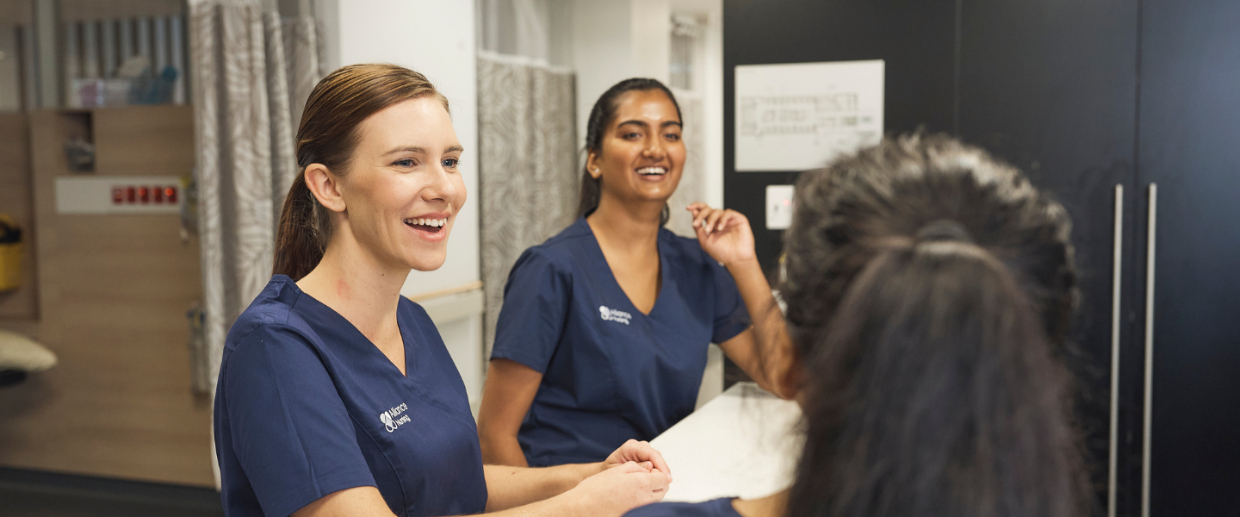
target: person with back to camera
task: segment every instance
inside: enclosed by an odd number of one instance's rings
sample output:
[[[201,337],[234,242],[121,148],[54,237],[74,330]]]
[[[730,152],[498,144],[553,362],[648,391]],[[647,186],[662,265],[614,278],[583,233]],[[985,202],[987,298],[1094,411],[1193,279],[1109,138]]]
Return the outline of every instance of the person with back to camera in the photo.
[[[214,409],[214,437],[219,462],[225,513],[230,516],[443,516],[496,512],[500,515],[545,516],[617,516],[635,506],[663,498],[671,474],[661,456],[647,445],[630,440],[599,463],[542,469],[483,466],[476,431],[462,381],[432,321],[421,307],[398,294],[411,269],[430,272],[444,263],[447,239],[467,194],[457,165],[464,151],[452,127],[447,101],[421,74],[393,65],[348,65],[328,75],[311,91],[297,136],[296,155],[301,170],[286,199],[280,219],[272,280],[232,326],[226,340]]]
[[[766,390],[783,393],[761,365],[775,368],[793,352],[778,310],[751,321],[749,311],[774,304],[771,290],[755,256],[752,231],[745,216],[732,210],[717,210],[700,203],[690,204],[697,240],[677,236],[665,229],[668,200],[678,185],[686,156],[679,108],[671,91],[654,79],[629,79],[612,86],[596,102],[589,117],[579,219],[558,235],[524,252],[513,267],[507,283],[478,421],[484,462],[519,466],[598,461],[627,439],[650,440],[693,411],[706,364],[708,344],[714,342]]]
[[[795,192],[793,223],[785,237],[786,277],[781,286],[791,335],[801,353],[787,381],[800,387],[796,400],[803,406],[805,443],[791,489],[759,500],[719,499],[701,503],[661,503],[632,510],[626,517],[924,517],[1082,517],[1088,514],[1089,489],[1069,411],[1069,373],[1061,361],[1076,290],[1068,213],[1013,168],[948,137],[919,134],[881,143],[801,176]]]

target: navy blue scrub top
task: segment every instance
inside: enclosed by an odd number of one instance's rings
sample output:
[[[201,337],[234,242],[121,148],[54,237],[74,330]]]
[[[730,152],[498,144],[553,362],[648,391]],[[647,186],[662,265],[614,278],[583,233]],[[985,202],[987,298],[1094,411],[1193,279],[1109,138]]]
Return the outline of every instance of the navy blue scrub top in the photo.
[[[285,516],[332,492],[360,486],[376,486],[391,510],[398,516],[437,516],[482,513],[488,497],[477,434],[463,382],[432,321],[420,306],[402,297],[399,302],[398,321],[405,348],[407,377],[347,319],[300,290],[288,276],[277,275],[238,319],[227,336],[214,407],[215,444],[222,478],[222,499],[227,516]]]
[[[693,412],[706,363],[709,343],[723,343],[748,328],[751,321],[731,275],[702,249],[696,240],[680,237],[662,228],[656,240],[661,263],[661,287],[649,316],[637,310],[616,281],[586,220],[582,217],[564,231],[544,243],[526,250],[514,265],[505,288],[504,302],[498,319],[492,359],[510,359],[544,374],[540,386],[519,431],[518,440],[531,467],[602,461],[628,439],[650,440]]]
[[[637,508],[626,513],[623,517],[741,517],[731,504],[734,498],[721,498],[699,503],[657,503]]]

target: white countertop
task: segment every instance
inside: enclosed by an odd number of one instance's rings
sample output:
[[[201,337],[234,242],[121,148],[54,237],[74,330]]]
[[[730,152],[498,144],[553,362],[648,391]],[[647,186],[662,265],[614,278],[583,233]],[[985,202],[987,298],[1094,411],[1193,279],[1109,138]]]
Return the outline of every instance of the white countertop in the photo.
[[[751,383],[738,383],[653,440],[651,445],[662,453],[673,473],[673,481],[664,501],[698,502],[728,496],[747,498],[763,497],[787,488],[791,484],[802,440],[795,427],[801,415],[800,409],[794,402],[781,400]]]

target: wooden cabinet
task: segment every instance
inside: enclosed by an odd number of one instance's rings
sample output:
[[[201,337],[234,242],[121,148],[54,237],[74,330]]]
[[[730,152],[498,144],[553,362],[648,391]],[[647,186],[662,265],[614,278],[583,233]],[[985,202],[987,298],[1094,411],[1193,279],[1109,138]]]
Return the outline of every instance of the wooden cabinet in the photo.
[[[90,135],[97,148],[95,175],[186,176],[193,167],[192,112],[189,106],[102,108],[92,111],[37,111],[29,114],[35,224],[39,311],[33,333],[60,357],[58,367],[30,377],[25,383],[0,392],[0,465],[14,467],[202,486],[212,486],[209,400],[192,394],[186,313],[201,297],[199,248],[195,236],[183,241],[179,215],[59,215],[55,208],[55,179],[68,175],[63,143],[70,134]]]

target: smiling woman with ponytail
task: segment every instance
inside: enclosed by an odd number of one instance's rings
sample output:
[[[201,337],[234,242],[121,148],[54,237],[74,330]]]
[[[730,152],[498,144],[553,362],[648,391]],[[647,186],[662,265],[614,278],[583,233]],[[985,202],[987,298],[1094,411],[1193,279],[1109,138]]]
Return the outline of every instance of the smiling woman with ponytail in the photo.
[[[278,229],[273,279],[234,324],[226,339],[214,408],[214,435],[225,515],[404,517],[479,514],[538,516],[587,515],[616,516],[638,505],[661,499],[670,481],[670,471],[660,455],[647,444],[632,441],[618,445],[602,461],[541,469],[484,466],[464,384],[433,322],[423,308],[399,294],[411,270],[433,271],[445,263],[448,237],[467,196],[458,165],[465,151],[453,128],[447,101],[422,74],[394,65],[366,64],[345,66],[326,76],[310,94],[296,139],[299,173],[285,201]]]
[[[805,445],[791,490],[760,500],[718,500],[696,505],[656,505],[629,512],[631,516],[860,517],[1075,517],[1087,515],[1088,488],[1069,412],[1069,374],[1059,359],[1072,311],[1076,280],[1066,212],[1013,168],[948,137],[919,135],[890,140],[802,176],[797,185],[793,223],[785,238],[786,279],[781,287],[791,336],[799,351],[799,363],[790,372],[804,410]]]

